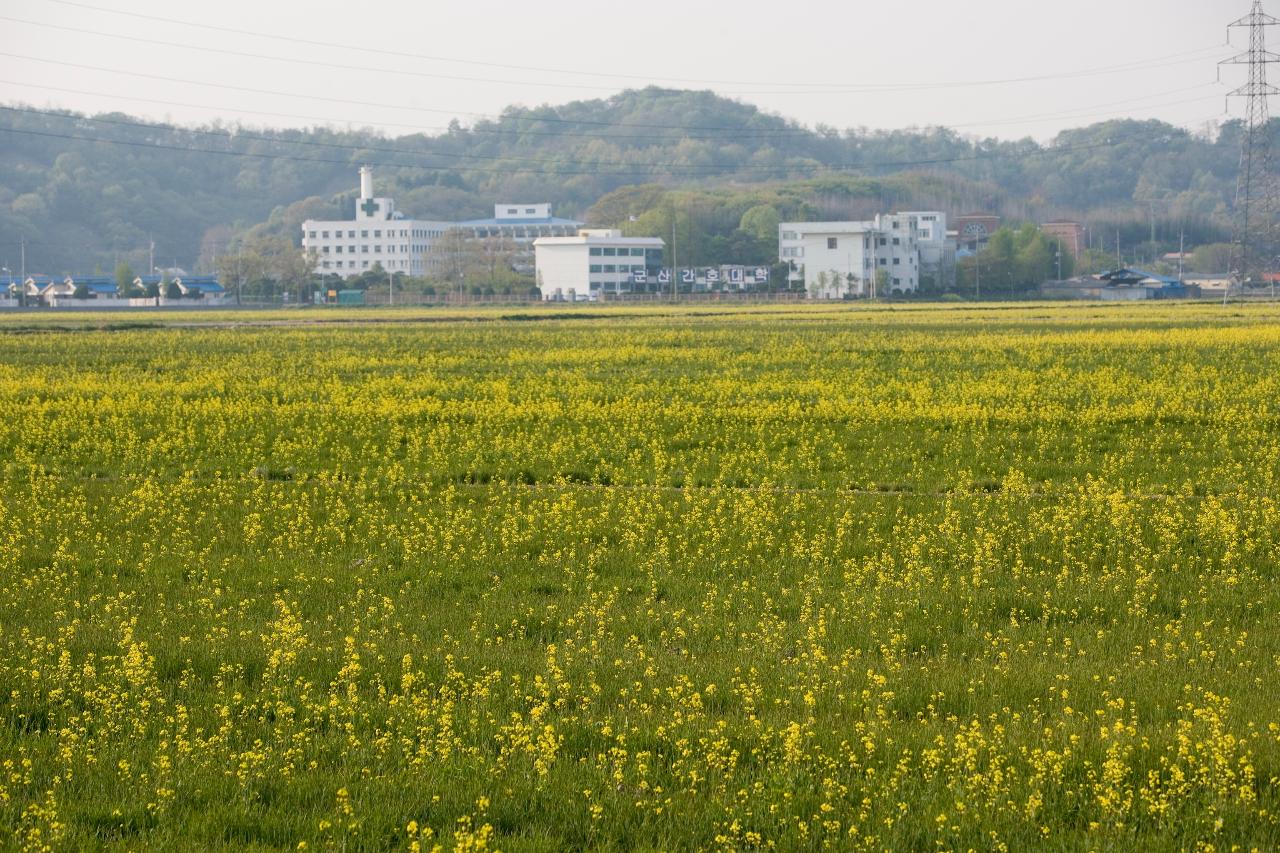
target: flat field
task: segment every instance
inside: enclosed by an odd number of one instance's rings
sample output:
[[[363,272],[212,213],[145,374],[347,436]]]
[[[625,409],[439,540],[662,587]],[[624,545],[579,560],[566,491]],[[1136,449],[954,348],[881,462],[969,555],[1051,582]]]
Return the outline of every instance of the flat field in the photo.
[[[0,846],[64,849],[469,849],[1265,850],[1280,847],[1280,504],[1280,305],[678,308],[90,316],[0,317]]]

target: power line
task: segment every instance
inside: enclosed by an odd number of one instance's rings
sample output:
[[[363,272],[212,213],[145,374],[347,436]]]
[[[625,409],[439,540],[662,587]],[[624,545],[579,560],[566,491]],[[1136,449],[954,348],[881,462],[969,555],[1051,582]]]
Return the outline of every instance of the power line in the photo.
[[[846,164],[783,164],[775,167],[775,171],[858,171],[880,169],[902,169],[914,167],[1005,159],[1019,160],[1036,156],[1112,147],[1130,139],[1149,138],[1147,133],[1109,138],[1100,142],[1048,147],[1024,152],[996,152],[967,156],[891,162]],[[261,159],[319,163],[350,166],[350,161],[255,152],[206,149],[152,142],[143,142],[8,128],[2,128],[0,132],[38,137],[82,141],[132,147]],[[647,171],[626,171],[604,172],[597,170],[582,171],[559,168],[549,170],[524,168],[471,170],[495,174],[543,174],[554,175],[579,174],[606,177],[645,177],[688,164],[650,164]],[[401,169],[410,168],[444,172],[454,171],[454,167],[365,161],[369,165]],[[726,167],[732,172],[739,167]]]
[[[315,47],[355,51],[371,54],[475,66],[576,76],[650,82],[657,81],[719,86],[743,86],[782,85],[836,92],[854,88],[867,91],[899,91],[902,84],[867,84],[857,87],[842,83],[783,83],[776,81],[743,81],[665,77],[654,75],[630,75],[607,72],[591,72],[501,63],[398,51],[352,44],[294,37],[133,12],[66,0],[45,0],[51,3],[109,14],[159,22],[224,33],[248,36]],[[1146,64],[1218,49],[1222,44],[1143,60],[1135,60],[1117,65],[1060,74],[1033,75],[1021,77],[973,81],[949,81],[942,83],[904,84],[910,86],[945,88],[992,85],[1060,79],[1136,69]]]
[[[517,115],[506,114],[500,115],[364,101],[223,84],[178,78],[141,72],[136,72],[0,51],[1,56],[103,73],[108,73],[172,83],[222,89],[251,94],[260,94],[295,99],[304,99],[351,105],[412,112],[423,112],[498,121],[509,119],[517,119],[554,124],[665,130],[694,130],[728,132],[756,131],[767,130],[762,128],[687,125],[634,124],[538,115],[530,111]],[[811,133],[806,128],[776,129],[776,133]],[[756,114],[762,119],[768,119],[762,114]]]
[[[315,100],[349,105],[405,111],[450,114],[446,110],[346,99],[320,95],[310,95],[199,81],[140,72],[135,72],[23,55],[0,51],[0,56],[4,56],[80,69],[180,84],[200,86],[246,93]],[[520,114],[504,114],[495,120],[520,120],[561,125],[649,130],[702,131],[735,134],[808,135],[814,132],[806,128],[794,127],[773,129],[763,128],[633,123],[552,117],[525,112]],[[490,114],[462,113],[471,117],[494,119]],[[760,119],[769,120],[762,114],[756,114]]]
[[[1138,103],[1145,100],[1218,86],[1217,82],[1175,89],[1134,98],[1082,107],[1059,113],[1041,113],[1022,116],[945,125],[946,129],[1007,125],[1072,118],[1094,118],[1120,114],[1102,114],[1086,112],[1107,107]],[[10,85],[78,95],[218,112],[228,108],[187,102],[173,101],[1,79],[0,84]],[[598,131],[497,129],[471,126],[462,132],[474,134],[562,137],[581,137],[591,139],[608,139]],[[336,119],[330,116],[305,115],[256,110],[237,107],[236,112],[280,118],[297,119],[335,124],[344,122],[354,124],[350,119]],[[418,131],[450,131],[449,126],[382,122],[369,123],[378,127],[389,127]],[[734,139],[752,138],[765,139],[780,133],[793,134],[792,130],[782,131],[759,130],[755,131],[731,131]],[[1158,109],[1170,106],[1178,106],[1217,98],[1213,96],[1132,108],[1140,110]],[[628,132],[628,141],[657,141],[669,143],[674,139],[671,135],[640,135]],[[721,135],[684,134],[682,138],[693,140],[723,140]],[[800,129],[801,133],[813,134],[810,130]],[[50,115],[64,115],[57,112],[45,112]],[[39,113],[43,111],[31,109],[26,111]],[[173,127],[177,131],[185,128]]]
[[[399,147],[373,145],[366,143],[343,143],[304,139],[292,139],[248,133],[194,128],[176,128],[166,124],[145,122],[133,120],[78,115],[26,107],[0,106],[1,111],[45,116],[74,121],[88,121],[101,124],[215,137],[226,140],[249,140],[278,144],[301,145],[355,152],[373,152],[397,154],[414,157],[434,157],[501,162],[520,162],[544,165],[555,165],[545,158],[533,158],[505,155],[493,155],[426,150],[416,150]],[[709,170],[777,172],[786,169],[799,169],[803,164],[770,164],[727,163],[723,164],[674,164],[666,170],[699,173]],[[819,163],[805,168],[830,168]],[[1216,98],[1189,99],[1185,103]],[[1153,109],[1169,104],[1149,107]]]

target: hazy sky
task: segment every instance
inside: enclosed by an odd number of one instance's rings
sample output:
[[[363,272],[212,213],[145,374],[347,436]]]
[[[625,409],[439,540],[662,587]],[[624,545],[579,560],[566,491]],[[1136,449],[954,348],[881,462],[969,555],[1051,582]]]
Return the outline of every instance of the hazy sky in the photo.
[[[371,125],[393,134],[442,128],[455,116],[464,124],[513,104],[534,105],[600,97],[647,83],[714,90],[809,125],[885,128],[943,124],[968,134],[1047,139],[1060,129],[1118,116],[1156,118],[1195,127],[1224,118],[1225,91],[1242,81],[1242,69],[1225,69],[1218,84],[1216,62],[1246,46],[1239,30],[1228,49],[1226,24],[1248,12],[1250,0],[1077,0],[1055,4],[1016,0],[884,2],[758,2],[545,3],[508,0],[474,2],[287,0],[225,0],[197,3],[168,0],[3,0],[0,7],[0,99],[92,111],[114,110],[190,124],[219,119],[266,126]],[[1268,0],[1268,11],[1280,15],[1280,0]]]

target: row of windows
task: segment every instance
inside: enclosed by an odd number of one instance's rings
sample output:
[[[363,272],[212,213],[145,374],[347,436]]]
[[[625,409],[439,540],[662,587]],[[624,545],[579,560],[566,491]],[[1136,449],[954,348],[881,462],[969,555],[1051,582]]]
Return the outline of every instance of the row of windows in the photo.
[[[612,257],[616,256],[623,257],[629,256],[634,257],[645,257],[646,250],[642,248],[632,248],[628,250],[627,248],[603,247],[592,247],[589,254],[594,257]],[[661,250],[649,250],[656,253]]]
[[[392,238],[396,237],[405,238],[417,238],[440,237],[444,232],[439,230],[421,229],[386,229],[386,236]],[[317,233],[321,239],[330,239],[330,231],[312,231],[307,232],[308,239],[317,239]],[[372,234],[373,238],[378,239],[383,237],[383,229],[373,229]],[[355,239],[357,234],[356,230],[347,230],[345,236],[349,239]],[[363,229],[359,232],[361,238],[366,239],[370,238],[370,230]],[[338,230],[332,232],[334,238],[340,239],[344,237],[344,231]]]
[[[330,261],[326,260],[321,263],[321,269],[370,269],[372,264],[368,261]],[[417,269],[419,265],[408,261],[392,261],[383,265],[385,269],[396,270],[404,270]]]
[[[613,273],[617,272],[626,273],[644,272],[647,268],[642,265],[629,266],[625,265],[608,265],[592,264],[589,268],[589,273]]]
[[[827,248],[830,250],[835,250],[839,248],[839,238],[830,236],[827,240]],[[862,240],[864,249],[871,249],[871,238],[867,237]],[[793,255],[796,257],[803,257],[803,248],[801,248],[798,255]],[[884,245],[884,240],[880,239],[880,245]],[[897,242],[895,237],[895,244]]]
[[[398,245],[392,244],[385,247],[387,254],[404,253],[424,254],[427,250],[426,245],[408,244]],[[344,248],[347,254],[357,254],[357,246],[353,245],[344,246],[338,245],[333,247],[327,246],[321,247],[321,252],[326,255],[330,254],[332,248],[332,254],[344,254]],[[372,254],[383,254],[384,246],[376,243],[372,248]],[[359,252],[367,254],[371,251],[369,245],[360,245]]]

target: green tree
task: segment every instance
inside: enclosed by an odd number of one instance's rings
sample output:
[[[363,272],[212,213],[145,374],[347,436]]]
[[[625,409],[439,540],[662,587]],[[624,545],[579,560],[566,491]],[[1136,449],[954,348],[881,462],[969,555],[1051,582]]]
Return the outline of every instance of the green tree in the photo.
[[[134,288],[134,282],[136,277],[130,265],[126,261],[121,261],[116,265],[114,276],[118,291],[122,294],[126,294]]]
[[[1195,271],[1202,273],[1226,273],[1231,271],[1233,252],[1233,246],[1229,243],[1213,243],[1197,247],[1192,254],[1191,264]]]
[[[742,216],[738,228],[760,241],[773,244],[775,257],[778,235],[778,229],[781,221],[781,217],[777,209],[771,204],[759,204],[749,208]]]

